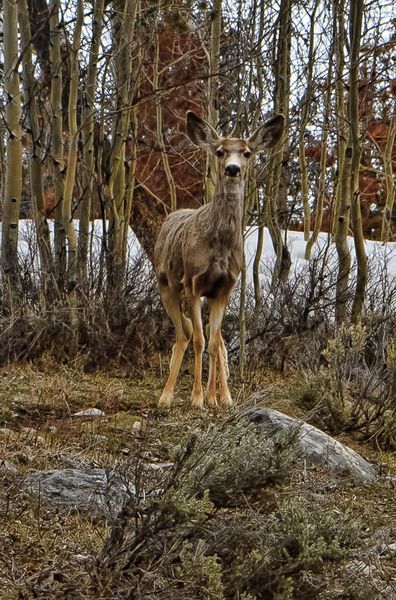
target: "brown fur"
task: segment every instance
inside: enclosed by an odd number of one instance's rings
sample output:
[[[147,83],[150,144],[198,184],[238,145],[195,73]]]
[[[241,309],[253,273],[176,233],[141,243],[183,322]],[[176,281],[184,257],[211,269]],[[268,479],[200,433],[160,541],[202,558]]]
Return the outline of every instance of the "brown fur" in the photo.
[[[284,121],[281,115],[262,126],[247,140],[235,138],[220,138],[209,124],[190,112],[187,116],[187,133],[195,144],[210,147],[218,156],[218,176],[213,202],[205,205],[196,210],[186,209],[176,211],[168,216],[161,229],[154,249],[154,264],[164,305],[176,328],[176,343],[173,349],[170,374],[159,402],[161,406],[169,406],[172,401],[174,388],[184,352],[192,334],[194,339],[195,361],[195,377],[191,403],[198,407],[203,407],[202,379],[202,355],[204,343],[200,310],[200,297],[207,297],[210,306],[209,341],[210,366],[206,401],[211,405],[216,404],[216,371],[218,362],[220,377],[220,392],[222,404],[229,406],[232,402],[227,382],[228,372],[226,349],[221,334],[221,323],[224,311],[241,270],[243,255],[243,241],[242,230],[245,174],[249,156],[262,146],[274,145],[282,133]],[[189,307],[190,317],[184,312],[185,304]]]

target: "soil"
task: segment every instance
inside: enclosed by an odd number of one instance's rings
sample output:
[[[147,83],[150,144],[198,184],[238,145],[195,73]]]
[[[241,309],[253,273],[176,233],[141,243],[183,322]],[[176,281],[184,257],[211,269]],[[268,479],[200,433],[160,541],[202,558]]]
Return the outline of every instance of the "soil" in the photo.
[[[141,452],[154,462],[165,463],[171,459],[174,448],[188,438],[189,433],[206,427],[213,422],[222,422],[233,413],[220,410],[198,412],[190,410],[188,402],[191,373],[188,367],[182,374],[175,400],[175,406],[169,411],[160,411],[155,407],[165,378],[157,371],[146,372],[140,379],[132,379],[126,371],[84,373],[77,363],[73,368],[42,362],[39,366],[13,365],[0,371],[0,459],[11,464],[16,469],[1,468],[0,477],[0,599],[74,597],[67,589],[83,589],[90,572],[86,567],[103,545],[110,532],[109,523],[82,512],[62,510],[46,503],[20,487],[20,480],[29,472],[46,469],[64,468],[68,460],[111,469]],[[334,500],[334,510],[352,513],[355,519],[362,522],[368,539],[383,527],[396,527],[396,455],[381,451],[344,434],[337,439],[348,444],[377,466],[381,477],[373,484],[340,483],[319,468],[302,473],[298,485],[301,489]],[[243,403],[252,391],[267,386],[276,386],[280,379],[279,374],[269,372],[251,377],[245,386],[235,383],[230,387],[239,404]],[[275,394],[271,406],[296,417],[300,411]],[[396,581],[395,566],[390,558],[381,563],[389,582]],[[104,412],[104,417],[75,417],[74,413],[94,407]]]

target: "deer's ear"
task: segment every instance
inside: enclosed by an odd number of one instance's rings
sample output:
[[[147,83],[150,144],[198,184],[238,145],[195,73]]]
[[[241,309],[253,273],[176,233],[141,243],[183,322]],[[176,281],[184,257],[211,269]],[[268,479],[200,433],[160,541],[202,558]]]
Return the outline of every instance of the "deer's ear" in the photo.
[[[193,111],[188,111],[186,114],[186,131],[191,141],[198,146],[213,147],[219,139],[219,136],[213,127],[194,113]]]
[[[278,114],[266,122],[257,129],[254,132],[247,141],[249,146],[254,152],[264,148],[270,148],[276,145],[282,136],[285,124],[285,118],[283,114]]]

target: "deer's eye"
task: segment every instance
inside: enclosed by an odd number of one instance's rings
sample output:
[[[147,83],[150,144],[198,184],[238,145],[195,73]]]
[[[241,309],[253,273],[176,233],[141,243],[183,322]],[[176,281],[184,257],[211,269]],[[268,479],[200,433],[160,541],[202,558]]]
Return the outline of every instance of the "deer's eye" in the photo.
[[[251,155],[252,154],[250,150],[249,149],[245,149],[243,153],[244,157],[249,158]]]
[[[225,154],[224,150],[222,148],[218,148],[217,150],[216,148],[216,154],[218,158],[219,156],[219,158],[224,156]]]

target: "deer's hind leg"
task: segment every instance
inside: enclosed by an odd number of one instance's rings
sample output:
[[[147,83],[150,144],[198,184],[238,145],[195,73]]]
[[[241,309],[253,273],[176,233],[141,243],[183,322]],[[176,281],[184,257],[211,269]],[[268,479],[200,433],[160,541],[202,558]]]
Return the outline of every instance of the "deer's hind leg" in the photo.
[[[172,350],[169,375],[158,403],[158,406],[165,407],[170,407],[173,400],[174,390],[179,373],[185,351],[189,343],[192,333],[192,325],[190,319],[186,317],[182,311],[181,304],[181,298],[179,293],[166,285],[160,285],[160,293],[163,304],[167,313],[171,319],[175,327],[176,333],[176,340]]]

